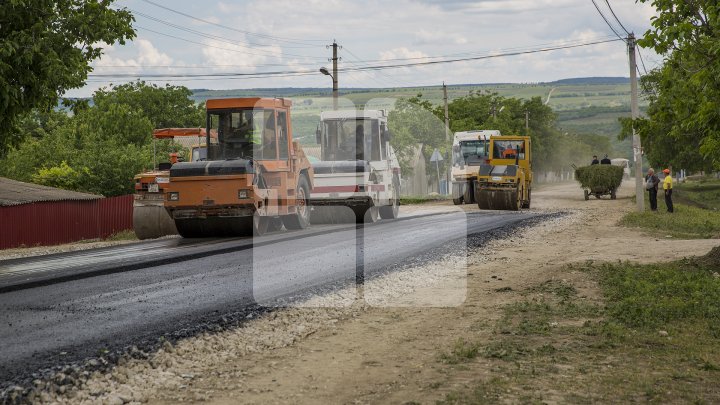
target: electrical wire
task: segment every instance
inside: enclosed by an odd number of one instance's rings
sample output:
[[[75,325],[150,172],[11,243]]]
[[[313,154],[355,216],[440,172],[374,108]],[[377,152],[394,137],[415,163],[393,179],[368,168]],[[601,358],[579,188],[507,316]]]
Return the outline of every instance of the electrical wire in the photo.
[[[241,43],[237,40],[224,37],[218,35],[210,34],[190,28],[167,21],[129,8],[127,8],[133,15],[140,16],[149,20],[154,21],[169,26],[173,28],[207,38],[216,40],[234,45],[248,48],[257,47],[261,47],[276,46],[284,48],[307,48],[311,47],[316,48],[320,45],[306,46],[290,46],[286,45],[282,46],[274,44],[264,44],[254,43],[249,41],[245,43]]]
[[[547,52],[574,48],[618,41],[618,39],[587,42],[580,44],[568,45],[513,52],[500,53],[491,55],[473,57],[420,62],[400,64],[365,66],[337,69],[341,72],[348,72],[371,71],[404,68],[472,61]],[[224,79],[236,77],[269,77],[316,74],[318,73],[314,70],[305,70],[303,71],[278,71],[264,72],[216,73],[194,74],[175,74],[171,75],[167,74],[138,75],[134,74],[90,74],[89,77],[112,77],[116,78],[129,77],[139,78],[144,77],[185,78],[224,78]]]
[[[636,47],[638,54],[640,60],[644,71],[646,75],[648,74],[648,70],[646,68],[643,58],[641,54],[640,49],[639,47]]]
[[[276,41],[296,44],[316,46],[318,44],[311,44],[311,42],[324,42],[327,40],[313,39],[306,39],[302,40],[291,38],[280,37],[243,30],[227,26],[200,18],[194,16],[162,5],[150,0],[141,0],[144,2],[179,15],[198,21],[225,29],[261,38],[271,39]]]
[[[200,42],[177,36],[158,31],[145,27],[137,25],[134,25],[134,27],[140,29],[160,35],[175,39],[194,44],[200,45],[207,48],[211,48],[223,50],[232,52],[241,53],[247,55],[254,55],[259,56],[280,58],[282,55],[262,53],[225,48],[207,44]],[[304,58],[321,60],[326,58],[298,55],[283,53],[283,55],[300,57]]]
[[[591,1],[602,18],[614,34],[621,40],[625,41],[625,39],[619,35],[619,34],[605,16],[600,9],[597,4],[595,0],[591,0]]]
[[[390,87],[396,87],[393,82],[397,80],[383,72],[377,72],[381,75],[389,79],[384,81],[390,84]],[[361,59],[356,55],[344,46],[342,50],[348,53],[352,58],[361,63],[363,63]],[[374,81],[379,84],[383,87],[387,87],[384,85],[376,78],[372,74],[365,72],[364,73]],[[360,67],[360,65],[350,61],[347,62],[356,67]],[[408,82],[404,82],[409,87],[413,87]]]
[[[606,3],[612,15],[623,30],[628,36],[630,33],[624,26],[615,13],[609,1],[610,0],[605,0]]]

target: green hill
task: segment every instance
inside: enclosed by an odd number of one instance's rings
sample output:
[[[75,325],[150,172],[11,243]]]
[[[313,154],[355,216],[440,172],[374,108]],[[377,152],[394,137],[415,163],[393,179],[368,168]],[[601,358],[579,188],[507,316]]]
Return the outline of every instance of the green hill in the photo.
[[[628,142],[620,142],[615,138],[620,131],[618,117],[630,116],[630,93],[629,78],[619,77],[586,77],[564,79],[552,82],[542,83],[457,84],[448,86],[448,96],[450,100],[478,91],[495,92],[504,97],[526,98],[539,97],[558,113],[558,126],[565,132],[584,134],[596,134],[608,136],[615,148],[617,157],[630,157],[630,146]],[[327,88],[271,88],[224,90],[214,90],[200,89],[193,90],[193,96],[198,102],[211,98],[242,97],[254,96],[291,98],[294,102],[293,121],[296,134],[302,141],[310,142],[314,139],[313,134],[319,118],[319,111],[332,108],[331,89]],[[357,105],[363,105],[374,99],[390,99],[420,95],[437,105],[441,104],[443,99],[442,86],[426,86],[420,87],[375,88],[341,88],[340,96],[348,99]],[[391,103],[381,102],[378,108],[391,108]],[[641,111],[646,104],[641,100]]]

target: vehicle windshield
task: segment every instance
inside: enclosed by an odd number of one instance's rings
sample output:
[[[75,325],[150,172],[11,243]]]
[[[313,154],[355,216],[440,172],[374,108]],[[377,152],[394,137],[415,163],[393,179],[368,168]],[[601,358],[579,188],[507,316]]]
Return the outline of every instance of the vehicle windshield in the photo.
[[[457,166],[463,164],[472,165],[476,165],[484,161],[487,156],[486,145],[486,141],[482,140],[472,140],[470,141],[461,141],[453,156],[453,164]]]
[[[205,160],[207,160],[207,148],[203,147],[194,147],[192,148],[191,161],[193,162]]]
[[[327,161],[360,160],[380,160],[380,148],[379,127],[378,120],[358,118],[327,120],[322,122],[322,160]]]
[[[514,159],[517,157],[520,159],[525,159],[525,148],[524,141],[520,140],[494,140],[493,149],[493,158],[498,159]]]
[[[217,131],[217,142],[210,138],[210,147],[207,153],[207,159],[216,160],[251,158],[259,160],[277,159],[277,141],[274,109],[253,109],[234,109],[208,112],[208,134]]]

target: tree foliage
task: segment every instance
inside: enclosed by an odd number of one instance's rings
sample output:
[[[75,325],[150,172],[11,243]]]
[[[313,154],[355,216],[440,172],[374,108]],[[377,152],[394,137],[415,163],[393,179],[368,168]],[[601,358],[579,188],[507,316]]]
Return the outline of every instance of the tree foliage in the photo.
[[[641,46],[653,48],[657,53],[664,56],[664,64],[643,78],[642,85],[649,100],[648,116],[634,121],[622,119],[623,129],[621,136],[630,136],[633,125],[641,137],[646,154],[652,165],[669,165],[694,171],[720,168],[720,5],[714,0],[681,1],[677,0],[652,0],[659,15],[652,21],[652,26],[638,42]]]
[[[608,138],[599,136],[583,136],[561,133],[556,127],[556,115],[549,106],[544,105],[539,97],[529,99],[505,98],[495,93],[483,92],[472,92],[468,95],[454,100],[448,104],[451,134],[457,132],[484,129],[495,129],[506,135],[526,135],[526,110],[529,115],[529,134],[532,138],[535,168],[545,171],[557,171],[568,168],[573,164],[581,164],[589,162],[593,153],[598,153],[596,147],[611,149]],[[451,143],[445,140],[444,123],[444,107],[435,106],[420,95],[411,98],[399,100],[389,117],[389,125],[393,135],[392,143],[398,155],[404,174],[410,170],[409,165],[418,143],[423,145],[422,153],[425,158],[429,157],[436,148],[446,157]],[[436,170],[433,164],[428,170]],[[443,163],[448,164],[447,159]]]
[[[0,3],[0,152],[20,141],[22,132],[18,128],[20,118],[34,109],[47,111],[57,106],[58,99],[69,89],[83,86],[90,70],[89,63],[102,54],[102,44],[124,43],[136,35],[131,26],[133,19],[128,10],[110,8],[114,0],[5,0]]]
[[[133,193],[133,175],[153,166],[152,130],[157,127],[198,127],[204,123],[202,106],[197,106],[188,97],[190,93],[186,88],[172,86],[158,87],[139,82],[96,91],[91,107],[89,103],[78,103],[74,105],[74,115],[68,116],[62,113],[36,114],[34,120],[27,119],[22,126],[27,129],[24,142],[9,151],[7,157],[0,162],[0,175],[23,181],[28,181],[56,187],[111,196]],[[159,142],[158,156],[162,156],[179,148],[174,143]]]

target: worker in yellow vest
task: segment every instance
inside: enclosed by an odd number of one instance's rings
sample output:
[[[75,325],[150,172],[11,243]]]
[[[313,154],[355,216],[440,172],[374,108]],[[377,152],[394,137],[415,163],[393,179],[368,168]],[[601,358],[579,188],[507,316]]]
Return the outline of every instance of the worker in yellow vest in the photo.
[[[663,182],[663,187],[665,195],[665,201],[667,208],[667,212],[672,213],[674,212],[674,209],[672,199],[673,180],[671,176],[671,173],[669,169],[664,169],[663,172],[665,174],[665,178]]]

